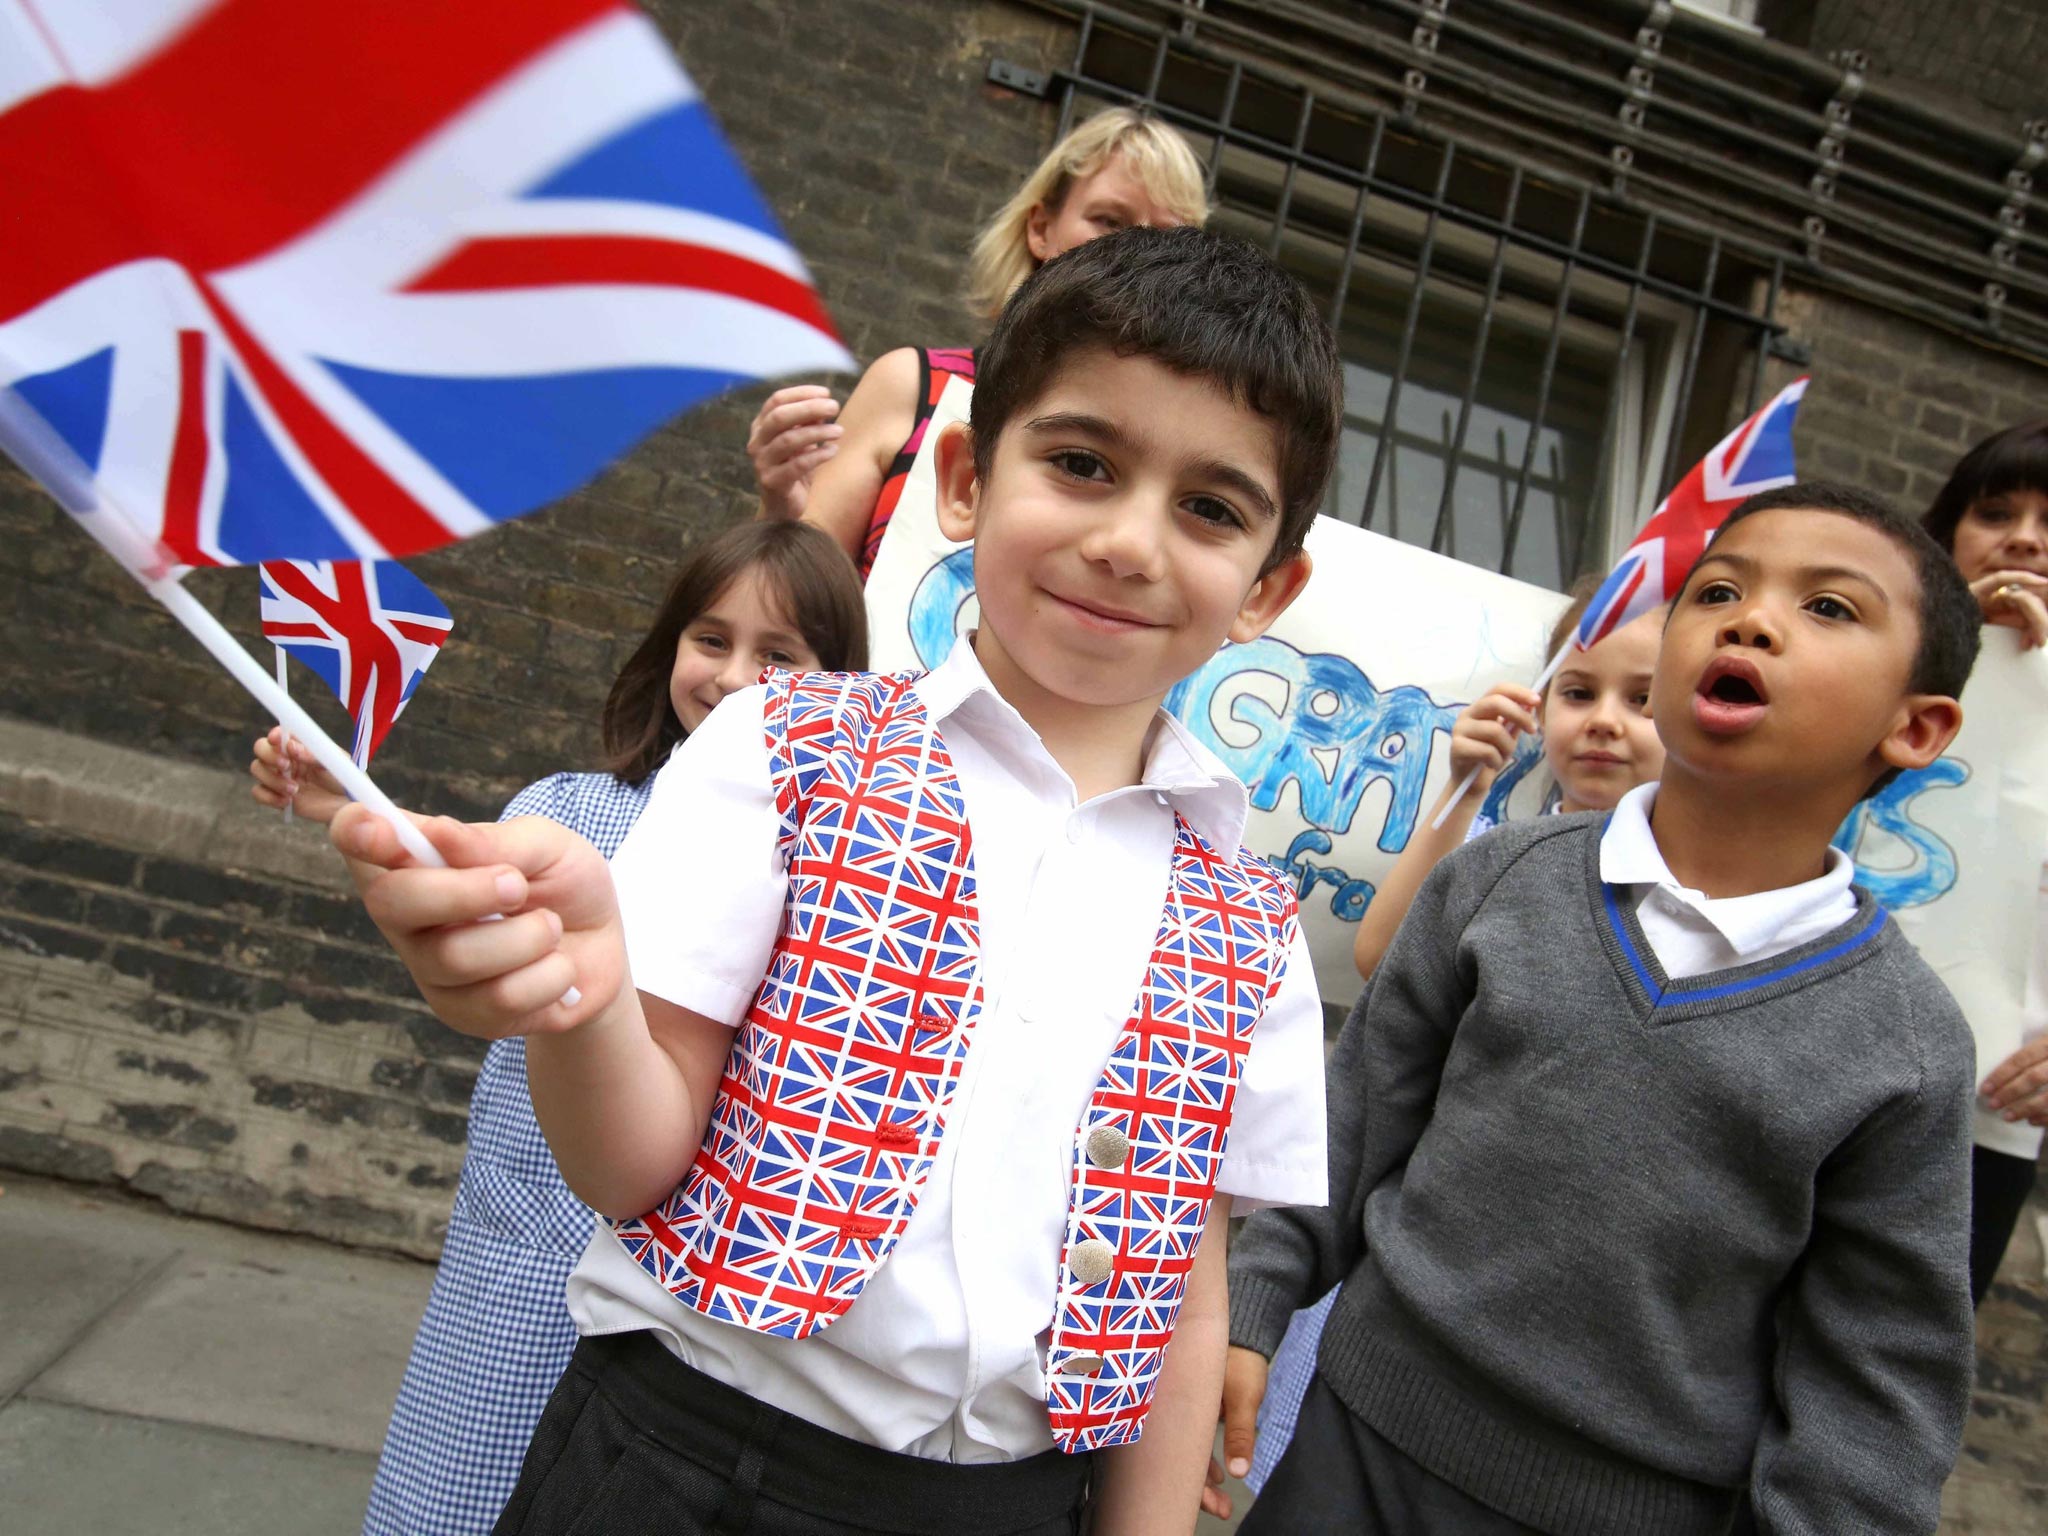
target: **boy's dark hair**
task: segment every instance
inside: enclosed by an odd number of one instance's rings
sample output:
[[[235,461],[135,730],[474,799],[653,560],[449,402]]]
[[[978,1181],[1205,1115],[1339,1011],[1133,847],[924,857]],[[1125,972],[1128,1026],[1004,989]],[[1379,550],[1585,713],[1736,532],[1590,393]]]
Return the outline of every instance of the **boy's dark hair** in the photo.
[[[1766,511],[1791,509],[1825,512],[1856,519],[1883,532],[1910,557],[1918,577],[1919,644],[1906,691],[1958,697],[1969,677],[1979,650],[1980,607],[1948,553],[1921,527],[1878,496],[1846,484],[1809,480],[1762,492],[1741,503],[1722,523],[1715,540],[1746,518]]]
[[[2031,491],[2048,496],[2048,418],[2004,429],[1979,442],[1961,458],[1922,519],[1922,526],[1943,549],[1953,553],[1956,527],[1972,505],[1986,498],[2015,491]]]
[[[768,590],[827,671],[860,671],[867,667],[868,636],[865,603],[857,572],[838,542],[818,528],[797,522],[747,521],[728,528],[689,551],[676,572],[651,628],[615,679],[602,711],[602,737],[609,773],[624,783],[638,785],[661,766],[686,733],[671,703],[670,680],[681,635],[739,575],[758,568]]]
[[[1342,401],[1342,369],[1331,329],[1299,284],[1262,252],[1240,240],[1187,226],[1168,229],[1132,228],[1095,239],[1044,264],[1012,295],[979,355],[970,415],[977,473],[986,481],[999,435],[1015,414],[1041,396],[1058,369],[1080,349],[1101,345],[1124,357],[1146,357],[1174,371],[1212,381],[1278,429],[1281,519],[1266,571],[1300,551],[1335,463]]]

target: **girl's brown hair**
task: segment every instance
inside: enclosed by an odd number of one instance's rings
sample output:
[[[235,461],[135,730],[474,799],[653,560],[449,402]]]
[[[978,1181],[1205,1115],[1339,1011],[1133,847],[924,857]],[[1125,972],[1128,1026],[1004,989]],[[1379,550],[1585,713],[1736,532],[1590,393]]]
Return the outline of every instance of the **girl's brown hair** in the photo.
[[[827,671],[861,671],[867,667],[868,636],[864,598],[856,570],[840,545],[822,530],[797,522],[749,521],[729,528],[692,549],[677,570],[651,629],[619,673],[604,704],[602,734],[608,770],[622,782],[636,786],[657,770],[686,733],[671,703],[670,679],[682,634],[741,574],[758,569],[776,602]]]

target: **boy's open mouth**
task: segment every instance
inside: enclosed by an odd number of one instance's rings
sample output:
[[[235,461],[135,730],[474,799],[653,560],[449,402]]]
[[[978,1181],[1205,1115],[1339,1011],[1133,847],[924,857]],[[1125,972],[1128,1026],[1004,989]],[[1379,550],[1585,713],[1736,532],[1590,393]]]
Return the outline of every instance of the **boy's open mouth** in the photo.
[[[1696,722],[1712,735],[1733,735],[1748,730],[1761,716],[1770,701],[1760,672],[1753,662],[1738,656],[1716,657],[1703,672],[1693,698],[1693,712]]]

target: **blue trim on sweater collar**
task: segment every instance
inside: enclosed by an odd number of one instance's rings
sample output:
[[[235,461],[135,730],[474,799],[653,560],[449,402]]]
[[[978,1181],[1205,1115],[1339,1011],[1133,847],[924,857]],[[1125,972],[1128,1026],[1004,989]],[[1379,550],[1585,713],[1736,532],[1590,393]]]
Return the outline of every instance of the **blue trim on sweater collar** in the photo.
[[[1790,959],[1770,970],[1738,980],[1710,986],[1695,985],[1697,977],[1676,981],[1661,989],[1636,944],[1612,883],[1600,882],[1606,916],[1627,961],[1654,1007],[1680,1006],[1726,998],[1777,984],[1843,957],[1879,936],[1887,915],[1881,904],[1871,900],[1860,928],[1823,950]]]

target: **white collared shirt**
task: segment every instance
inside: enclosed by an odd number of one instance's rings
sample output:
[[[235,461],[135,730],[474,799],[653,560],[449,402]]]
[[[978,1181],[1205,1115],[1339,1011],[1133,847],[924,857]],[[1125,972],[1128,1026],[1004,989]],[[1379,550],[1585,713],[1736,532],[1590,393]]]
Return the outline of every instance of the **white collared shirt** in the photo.
[[[1714,899],[1677,883],[1655,840],[1649,821],[1658,787],[1653,781],[1630,790],[1615,807],[1600,843],[1600,875],[1605,883],[1632,888],[1639,925],[1667,978],[1675,980],[1758,962],[1789,951],[1847,922],[1855,913],[1853,861],[1838,849],[1829,848],[1824,874],[1808,882],[1744,896]]]
[[[1174,719],[1161,713],[1151,734],[1141,783],[1077,804],[1074,785],[1023,719],[993,689],[968,643],[915,687],[951,754],[971,826],[981,928],[984,1005],[929,1178],[897,1247],[843,1316],[803,1342],[769,1337],[702,1316],[678,1302],[633,1262],[602,1223],[569,1284],[570,1309],[585,1336],[650,1328],[693,1367],[831,1431],[895,1451],[956,1463],[1007,1460],[1051,1449],[1039,1336],[1050,1326],[1067,1217],[1071,1140],[1136,996],[1157,935],[1169,872],[1175,809],[1226,857],[1238,851],[1248,807],[1245,789]],[[751,1005],[780,926],[786,880],[779,863],[759,688],[727,699],[663,769],[644,815],[612,861],[635,985],[681,1006],[736,1025]],[[1321,1008],[1306,945],[1299,938],[1242,1068],[1218,1190],[1246,1206],[1327,1200]]]

